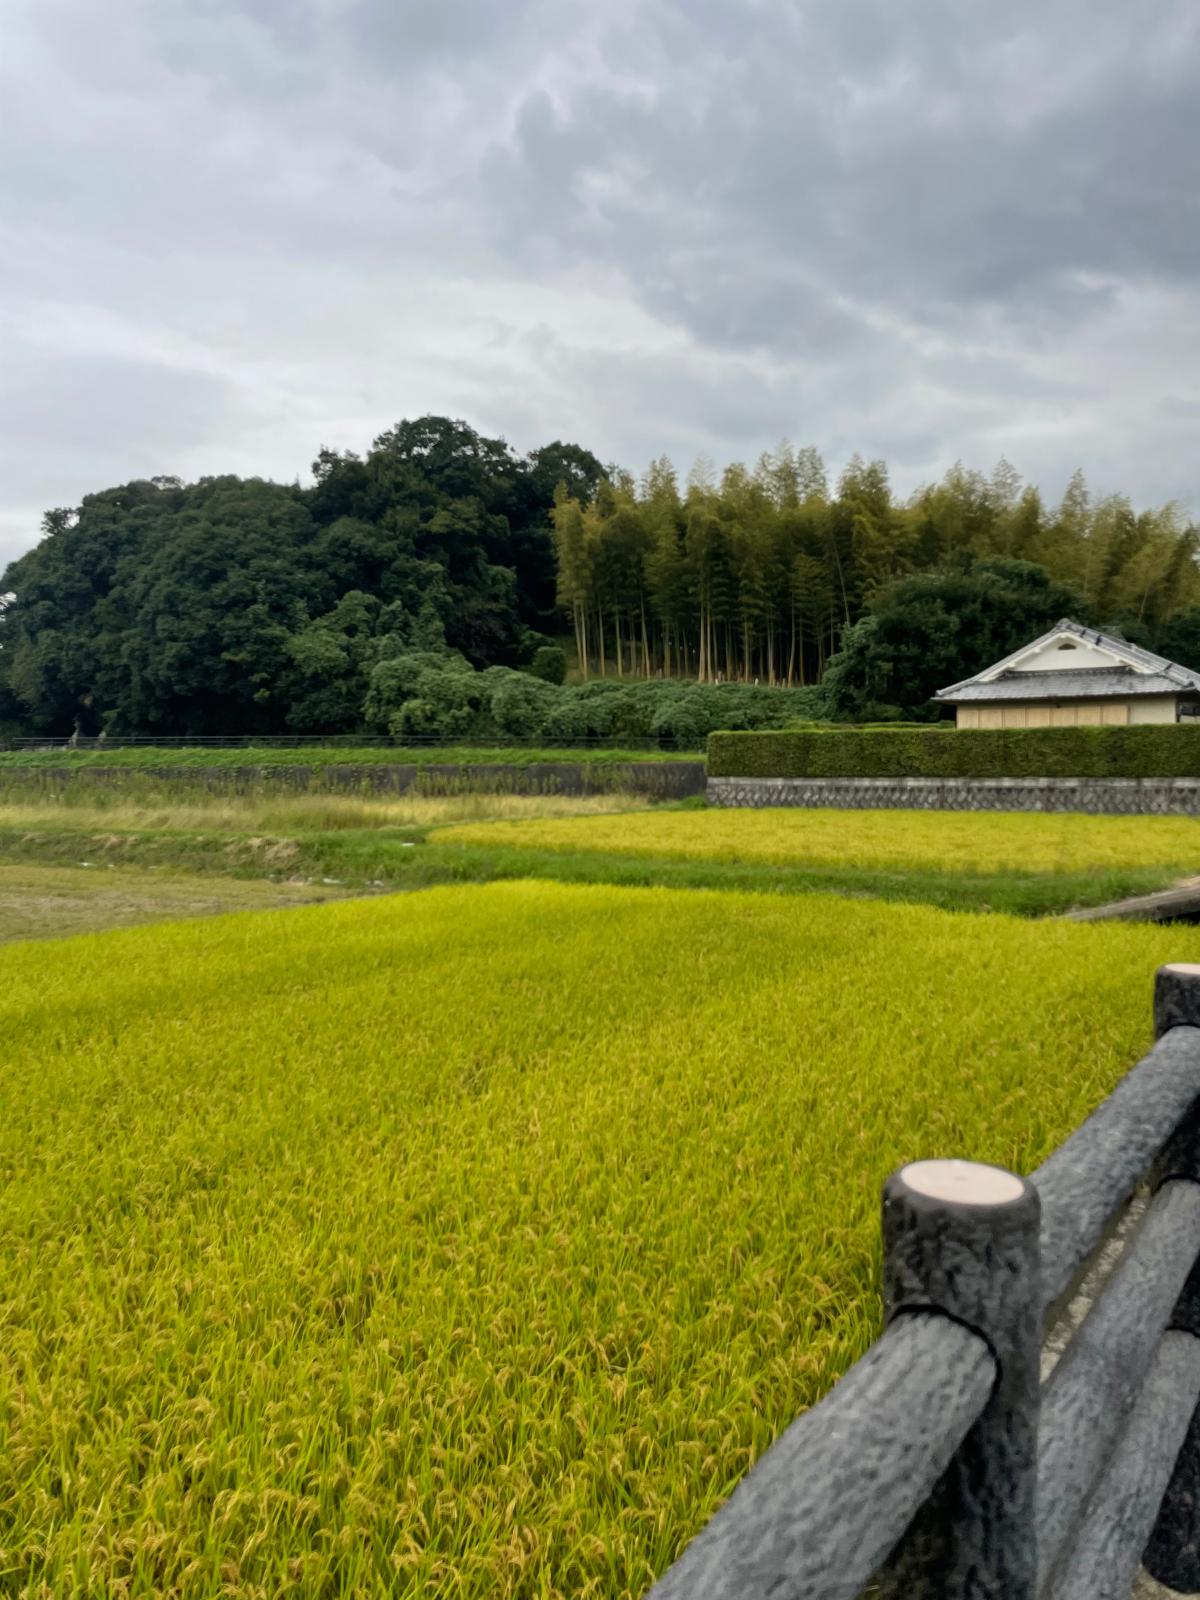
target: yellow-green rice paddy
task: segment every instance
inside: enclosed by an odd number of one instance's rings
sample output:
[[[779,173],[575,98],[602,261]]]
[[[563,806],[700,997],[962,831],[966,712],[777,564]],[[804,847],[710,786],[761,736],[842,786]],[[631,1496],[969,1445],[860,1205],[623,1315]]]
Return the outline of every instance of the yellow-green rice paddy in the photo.
[[[468,824],[445,828],[435,836],[441,843],[488,844],[697,861],[987,872],[1065,873],[1114,868],[1163,868],[1185,873],[1200,873],[1200,819],[1181,817],[1134,817],[1036,814],[876,811],[711,809],[699,811],[648,811],[623,815]]]
[[[1165,958],[1200,959],[1200,930],[1038,923],[844,899],[507,883],[159,926],[0,949],[0,1592],[27,1595],[637,1597],[774,1436],[860,1354],[877,1327],[873,1281],[879,1181],[899,1161],[955,1152],[1030,1169],[1098,1102],[1148,1042],[1152,972]],[[579,823],[644,842],[659,822],[720,848],[791,849],[817,821],[831,851],[865,820],[882,851],[884,818],[682,816]],[[897,850],[953,852],[958,818],[909,818]],[[1018,817],[980,835],[999,860],[1033,836]],[[1109,830],[1088,825],[1046,852],[1108,848]],[[1191,828],[1140,823],[1158,849],[1184,851]]]

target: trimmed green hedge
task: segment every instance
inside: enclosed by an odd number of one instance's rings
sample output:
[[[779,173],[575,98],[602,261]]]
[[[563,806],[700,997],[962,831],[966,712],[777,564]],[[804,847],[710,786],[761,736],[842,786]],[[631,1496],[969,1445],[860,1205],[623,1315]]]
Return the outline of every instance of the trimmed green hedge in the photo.
[[[720,732],[708,736],[708,774],[715,777],[865,777],[1022,778],[1027,777],[1200,778],[1200,729],[1181,725],[990,730],[957,730],[948,725],[922,730],[835,728],[785,732]]]

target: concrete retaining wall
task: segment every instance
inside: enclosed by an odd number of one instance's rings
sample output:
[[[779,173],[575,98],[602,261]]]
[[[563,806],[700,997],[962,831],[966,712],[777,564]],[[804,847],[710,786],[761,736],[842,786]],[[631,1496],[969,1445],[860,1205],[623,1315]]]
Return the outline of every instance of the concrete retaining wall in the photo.
[[[136,797],[149,786],[221,794],[349,793],[359,795],[494,793],[584,795],[622,791],[655,800],[676,800],[705,793],[705,764],[697,761],[488,763],[334,763],[318,765],[103,767],[28,766],[3,769],[0,779],[6,791],[57,792],[65,788],[102,788]]]
[[[706,792],[709,805],[731,807],[789,807],[863,809],[883,808],[970,811],[1072,812],[1096,814],[1153,815],[1200,815],[1200,779],[1046,779],[834,778],[763,778],[709,777]]]

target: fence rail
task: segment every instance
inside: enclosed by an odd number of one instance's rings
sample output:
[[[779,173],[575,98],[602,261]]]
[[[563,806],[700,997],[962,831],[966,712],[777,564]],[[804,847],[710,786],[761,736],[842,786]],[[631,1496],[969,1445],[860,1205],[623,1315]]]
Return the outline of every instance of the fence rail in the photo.
[[[922,1161],[893,1173],[883,1193],[884,1334],[824,1400],[786,1430],[653,1590],[648,1600],[850,1600],[862,1594],[935,1600],[1128,1600],[1140,1563],[1179,1593],[1200,1594],[1200,965],[1162,967],[1155,980],[1155,1045],[1096,1112],[1028,1179],[972,1161]],[[1081,1308],[1086,1312],[1042,1382],[1044,1335]],[[1113,1225],[1139,1189],[1149,1191],[1143,1212],[1121,1240]]]

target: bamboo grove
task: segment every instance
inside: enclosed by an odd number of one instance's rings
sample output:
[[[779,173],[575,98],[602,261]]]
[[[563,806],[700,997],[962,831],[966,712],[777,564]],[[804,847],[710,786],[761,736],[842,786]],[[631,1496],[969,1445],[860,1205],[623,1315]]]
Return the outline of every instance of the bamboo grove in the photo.
[[[823,461],[811,446],[795,450],[785,442],[751,469],[733,464],[718,479],[706,462],[698,463],[682,489],[670,461],[660,457],[639,480],[615,470],[589,503],[560,490],[552,513],[560,605],[571,620],[583,675],[696,676],[699,680],[802,684],[818,681],[845,628],[857,620],[880,590],[904,575],[944,566],[963,556],[1006,556],[1036,563],[1075,589],[1084,612],[1151,636],[1174,614],[1200,605],[1197,532],[1174,504],[1138,513],[1124,495],[1093,499],[1078,472],[1054,508],[1003,459],[989,476],[955,465],[941,481],[900,502],[892,493],[885,463],[854,456],[831,493]]]

